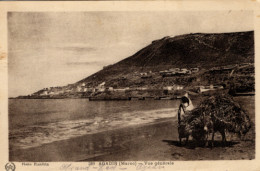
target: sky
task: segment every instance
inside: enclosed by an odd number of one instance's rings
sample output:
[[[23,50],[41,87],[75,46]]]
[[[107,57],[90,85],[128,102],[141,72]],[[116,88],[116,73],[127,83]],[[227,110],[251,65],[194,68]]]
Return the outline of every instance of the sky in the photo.
[[[155,11],[151,12],[8,12],[8,57],[9,97],[15,97],[21,95],[27,95],[35,92],[43,88],[55,86],[64,86],[78,81],[98,71],[107,65],[112,64],[132,55],[139,50],[148,45],[154,40],[162,38],[166,36],[173,36],[191,33],[216,33],[229,32],[248,31],[254,29],[253,15],[253,11],[213,11],[203,12],[181,11],[177,12],[171,11]]]

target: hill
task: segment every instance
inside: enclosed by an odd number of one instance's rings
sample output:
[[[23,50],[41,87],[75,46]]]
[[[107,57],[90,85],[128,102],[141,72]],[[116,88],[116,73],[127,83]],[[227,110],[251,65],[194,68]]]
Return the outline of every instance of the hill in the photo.
[[[223,74],[217,75],[215,74],[216,79],[210,80],[204,76],[210,77],[211,75],[205,73],[214,67],[218,67],[230,65],[235,65],[245,63],[254,63],[254,31],[249,31],[247,32],[223,33],[211,33],[213,34],[198,33],[181,35],[173,37],[165,37],[161,39],[153,41],[150,44],[131,56],[117,63],[105,67],[96,73],[73,84],[67,86],[54,88],[62,92],[69,89],[75,95],[77,87],[84,85],[84,87],[95,87],[104,82],[106,87],[121,88],[129,87],[132,88],[144,87],[152,89],[160,89],[165,86],[176,84],[180,84],[186,87],[202,84],[220,84],[224,79],[228,79],[227,75],[223,78]],[[199,72],[195,74],[170,77],[162,77],[159,73],[159,71],[168,70],[172,68],[199,68]],[[38,95],[45,90],[41,90],[35,93]],[[150,75],[144,78],[142,74]],[[216,82],[213,80],[219,80]],[[82,96],[82,90],[80,90]]]
[[[214,34],[204,34],[200,33],[183,35],[174,37],[165,37],[159,40],[154,40],[151,44],[129,57],[96,73],[91,76],[79,81],[79,83],[84,82],[95,84],[95,82],[108,81],[127,76],[129,73],[153,71],[154,72],[168,69],[176,67],[181,68],[197,67],[201,69],[208,69],[212,67],[244,63],[254,63],[254,31],[249,32],[226,33]]]
[[[254,36],[253,32],[241,32],[237,33],[206,34],[198,33],[194,34],[190,34],[173,37],[165,37],[159,40],[154,41],[148,46],[144,48],[132,56],[121,61],[114,66],[122,66],[153,67],[162,67],[166,65],[177,67],[201,67],[208,68],[213,66],[226,65],[237,63],[246,62],[253,62],[254,46]]]

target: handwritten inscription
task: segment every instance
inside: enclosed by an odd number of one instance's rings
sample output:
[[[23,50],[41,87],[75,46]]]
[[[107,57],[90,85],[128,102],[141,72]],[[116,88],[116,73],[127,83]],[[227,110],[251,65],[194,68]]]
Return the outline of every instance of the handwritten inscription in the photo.
[[[67,171],[82,170],[87,171],[85,170],[104,171],[125,170],[127,169],[127,167],[131,167],[133,169],[140,171],[159,170],[165,169],[165,166],[168,165],[174,165],[174,162],[165,162],[167,161],[159,162],[146,162],[148,161],[142,162],[138,162],[134,161],[128,162],[129,161],[111,162],[107,162],[103,161],[105,162],[96,162],[98,163],[92,162],[87,163],[84,165],[78,166],[75,164],[70,163],[68,164],[62,164],[60,168],[60,170]]]
[[[142,171],[149,170],[147,171],[154,170],[163,169],[166,167],[162,166],[158,165],[160,166],[156,165],[158,166],[152,165],[146,165],[139,163],[136,168],[136,170],[141,170]]]

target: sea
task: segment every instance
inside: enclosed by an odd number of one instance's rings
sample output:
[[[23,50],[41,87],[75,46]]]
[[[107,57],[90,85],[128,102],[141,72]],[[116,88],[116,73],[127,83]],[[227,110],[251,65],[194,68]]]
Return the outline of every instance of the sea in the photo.
[[[90,101],[87,99],[9,99],[9,146],[11,150],[20,149],[26,149],[57,141],[70,139],[88,134],[93,134],[105,131],[155,122],[161,119],[172,118],[176,116],[178,107],[180,102],[177,100],[147,100],[125,101]]]

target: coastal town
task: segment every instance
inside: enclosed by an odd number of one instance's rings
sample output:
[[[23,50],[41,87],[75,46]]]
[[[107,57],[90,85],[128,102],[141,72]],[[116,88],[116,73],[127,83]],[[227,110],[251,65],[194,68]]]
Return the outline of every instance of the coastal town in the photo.
[[[119,76],[115,81],[122,82],[126,82],[129,80],[134,79],[137,83],[141,81],[145,83],[152,80],[156,82],[156,84],[147,84],[139,86],[137,84],[126,86],[120,86],[114,87],[105,81],[101,81],[92,86],[87,82],[81,81],[74,84],[70,84],[66,86],[45,88],[28,96],[17,97],[21,98],[87,98],[91,100],[127,100],[140,99],[138,100],[153,99],[157,100],[166,99],[174,99],[179,98],[179,95],[186,91],[193,93],[202,93],[210,91],[229,89],[229,92],[232,88],[230,81],[235,79],[237,84],[242,82],[237,80],[239,78],[245,79],[245,76],[250,81],[250,77],[253,84],[238,86],[250,91],[250,93],[254,93],[254,65],[251,63],[243,63],[241,64],[228,65],[219,67],[213,67],[208,70],[196,68],[172,68],[165,70],[158,71],[136,72],[123,76]],[[214,75],[214,80],[210,81],[213,77]],[[206,83],[205,79],[209,80]]]

